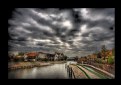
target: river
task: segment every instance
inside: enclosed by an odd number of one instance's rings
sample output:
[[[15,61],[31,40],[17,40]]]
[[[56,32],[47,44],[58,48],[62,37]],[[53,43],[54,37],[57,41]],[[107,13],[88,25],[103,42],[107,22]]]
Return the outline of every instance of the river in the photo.
[[[68,79],[69,78],[67,73],[67,69],[65,67],[66,64],[73,63],[73,61],[68,61],[67,63],[57,64],[55,64],[50,66],[40,67],[36,67],[28,69],[24,69],[12,70],[8,72],[8,79]]]

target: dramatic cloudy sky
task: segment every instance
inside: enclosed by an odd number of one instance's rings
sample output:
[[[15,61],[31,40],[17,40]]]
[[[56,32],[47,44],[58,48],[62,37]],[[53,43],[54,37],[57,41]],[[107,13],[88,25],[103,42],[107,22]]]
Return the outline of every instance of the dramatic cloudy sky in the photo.
[[[67,9],[51,8],[47,8],[43,9],[39,8],[18,8],[14,10],[12,14],[12,18],[8,20],[8,24],[11,26],[8,28],[8,32],[10,37],[8,44],[10,48],[9,50],[13,50],[24,51],[28,50],[32,51],[33,50],[37,50],[49,52],[61,51],[62,52],[68,56],[82,56],[87,55],[96,51],[99,51],[102,45],[105,45],[108,49],[112,49],[114,46],[115,33],[114,35],[115,27],[115,9],[113,8],[79,8]]]

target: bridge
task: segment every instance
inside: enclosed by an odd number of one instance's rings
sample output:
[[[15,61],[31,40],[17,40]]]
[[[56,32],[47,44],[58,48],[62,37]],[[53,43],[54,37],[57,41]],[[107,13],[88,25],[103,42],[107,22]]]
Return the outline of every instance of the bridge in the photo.
[[[75,61],[75,57],[67,57],[67,61]]]

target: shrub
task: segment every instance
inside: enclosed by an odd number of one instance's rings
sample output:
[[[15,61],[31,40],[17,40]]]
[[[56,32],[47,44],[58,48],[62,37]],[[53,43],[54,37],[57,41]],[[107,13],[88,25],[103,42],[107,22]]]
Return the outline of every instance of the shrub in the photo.
[[[100,63],[102,63],[102,59],[98,58],[95,60],[95,62]]]
[[[114,64],[114,57],[112,56],[108,58],[108,64]]]
[[[102,64],[106,64],[107,62],[107,60],[102,60]]]
[[[24,61],[24,57],[22,56],[16,56],[14,57],[13,58],[13,59],[15,62]]]
[[[17,55],[19,56],[23,56],[24,54],[25,53],[21,52]]]

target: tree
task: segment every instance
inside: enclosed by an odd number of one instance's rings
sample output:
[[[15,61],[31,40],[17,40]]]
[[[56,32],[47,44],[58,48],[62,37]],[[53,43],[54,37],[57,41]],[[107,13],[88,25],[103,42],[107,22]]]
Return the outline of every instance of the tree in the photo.
[[[78,60],[78,56],[76,56],[75,59],[76,62]]]
[[[97,54],[97,58],[101,58],[101,54],[100,52]]]
[[[106,45],[102,45],[102,51],[101,49],[102,55],[105,61],[106,55],[106,50],[107,50],[105,46]]]
[[[105,45],[102,45],[102,51],[106,51],[107,50]]]
[[[8,57],[8,61],[9,61],[13,60],[14,56],[14,54],[9,54]]]
[[[64,56],[64,60],[67,60],[67,56]]]
[[[112,52],[113,56],[115,56],[115,49],[113,47]]]
[[[96,46],[94,54],[98,54],[99,52],[98,48]]]

